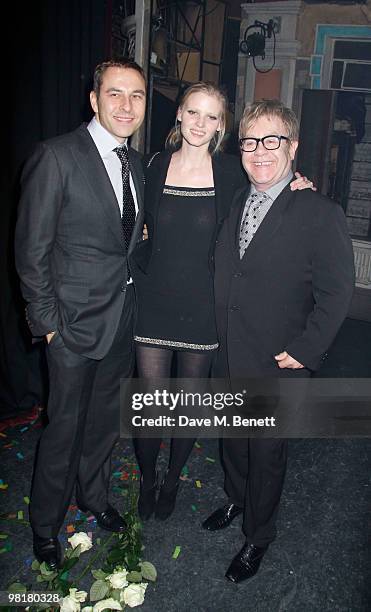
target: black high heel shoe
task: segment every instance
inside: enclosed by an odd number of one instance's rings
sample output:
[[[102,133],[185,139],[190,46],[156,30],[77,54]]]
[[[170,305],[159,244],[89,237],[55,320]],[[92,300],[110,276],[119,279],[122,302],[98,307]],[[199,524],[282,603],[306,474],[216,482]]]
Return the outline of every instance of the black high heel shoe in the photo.
[[[139,516],[142,521],[148,520],[152,515],[155,509],[156,501],[156,494],[158,487],[158,476],[156,472],[155,482],[152,487],[148,488],[144,488],[143,483],[143,479],[141,475],[140,482],[140,491],[138,499],[138,512]]]
[[[175,507],[177,494],[179,489],[180,481],[178,480],[177,484],[170,490],[166,489],[164,485],[166,479],[164,479],[161,485],[160,491],[155,510],[155,518],[159,520],[166,520],[173,512]]]

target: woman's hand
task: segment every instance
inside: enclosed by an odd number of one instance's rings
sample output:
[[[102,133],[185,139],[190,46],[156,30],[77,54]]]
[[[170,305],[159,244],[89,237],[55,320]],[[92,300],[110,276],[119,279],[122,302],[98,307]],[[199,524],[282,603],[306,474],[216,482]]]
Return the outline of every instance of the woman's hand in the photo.
[[[317,188],[314,186],[312,181],[311,181],[306,177],[301,175],[300,172],[295,172],[295,175],[296,179],[291,182],[290,187],[292,191],[297,190],[301,190],[309,188],[314,191],[317,191]]]
[[[148,230],[146,225],[145,223],[143,227],[142,238],[143,240],[147,240],[148,238]]]

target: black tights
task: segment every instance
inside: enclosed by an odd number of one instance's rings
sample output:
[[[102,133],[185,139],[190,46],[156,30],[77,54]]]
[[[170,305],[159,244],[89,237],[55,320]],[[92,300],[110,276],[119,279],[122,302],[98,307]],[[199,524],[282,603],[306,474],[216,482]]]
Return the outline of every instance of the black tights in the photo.
[[[176,354],[176,378],[208,378],[211,365],[212,353],[208,351],[204,353],[197,353],[137,345],[136,350],[137,369],[139,378],[170,378],[173,358]],[[134,445],[143,481],[143,486],[148,489],[153,485],[156,475],[156,465],[161,443],[161,438],[152,439],[134,438]],[[193,447],[195,439],[172,438],[171,443],[169,463],[166,476],[165,487],[171,489],[175,486]]]

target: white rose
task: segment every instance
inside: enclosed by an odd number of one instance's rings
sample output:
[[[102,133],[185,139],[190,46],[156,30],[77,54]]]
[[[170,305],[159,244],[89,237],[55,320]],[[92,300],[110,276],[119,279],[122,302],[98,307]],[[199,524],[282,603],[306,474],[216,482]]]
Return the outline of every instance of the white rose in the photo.
[[[84,552],[89,550],[92,546],[92,542],[90,537],[84,532],[77,532],[79,533],[75,533],[72,537],[68,538],[68,541],[73,549],[77,547],[79,545],[81,545],[81,552]]]
[[[93,612],[101,612],[106,609],[111,610],[122,610],[120,603],[112,598],[107,598],[109,599],[102,600],[96,603],[93,608]]]
[[[73,597],[69,596],[65,596],[67,597],[62,598],[60,602],[60,612],[79,612],[81,608],[81,607],[80,603],[76,601]]]
[[[123,592],[120,598],[126,604],[130,607],[135,607],[141,605],[144,601],[145,592],[147,587],[147,583],[133,583],[128,586]]]
[[[111,586],[115,589],[121,589],[127,586],[128,582],[126,578],[127,574],[127,572],[125,569],[123,570],[114,571],[114,573],[106,577],[106,581],[107,579],[109,581]]]
[[[76,602],[85,602],[86,599],[88,594],[84,591],[79,591],[75,588],[70,588],[69,592],[69,596],[73,598]]]

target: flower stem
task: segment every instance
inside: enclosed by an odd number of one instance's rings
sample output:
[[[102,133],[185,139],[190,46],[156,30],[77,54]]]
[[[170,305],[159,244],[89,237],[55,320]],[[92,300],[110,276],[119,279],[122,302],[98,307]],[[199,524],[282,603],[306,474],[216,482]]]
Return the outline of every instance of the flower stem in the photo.
[[[78,583],[93,565],[93,564],[102,554],[116,534],[112,533],[102,546],[100,546],[97,552],[91,559],[84,569],[78,576],[74,581],[75,584],[79,584]]]

